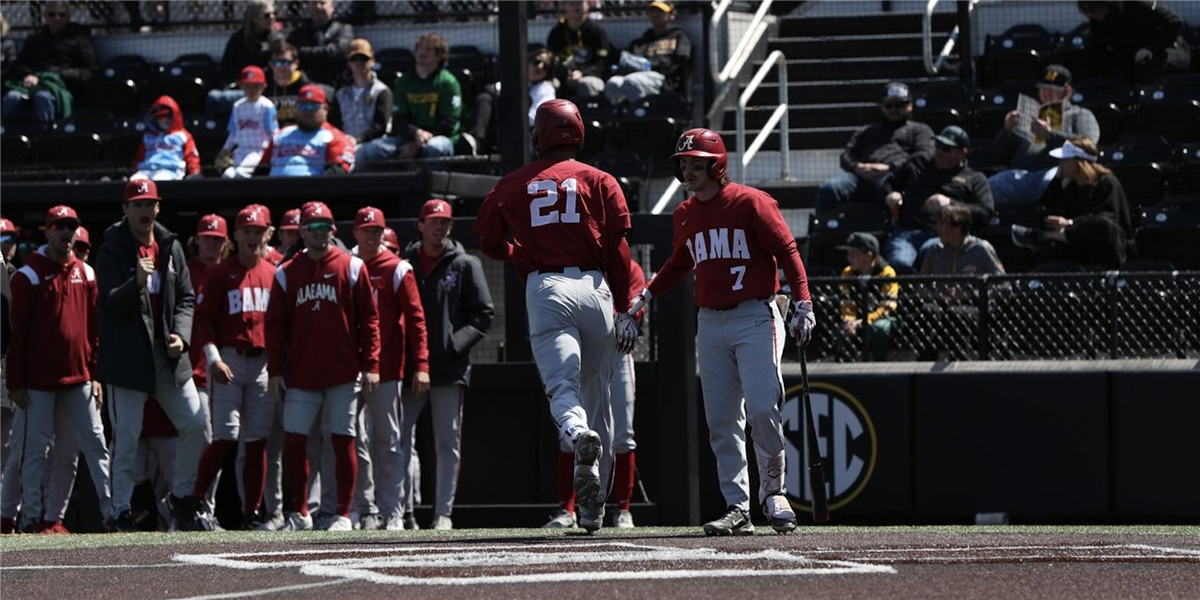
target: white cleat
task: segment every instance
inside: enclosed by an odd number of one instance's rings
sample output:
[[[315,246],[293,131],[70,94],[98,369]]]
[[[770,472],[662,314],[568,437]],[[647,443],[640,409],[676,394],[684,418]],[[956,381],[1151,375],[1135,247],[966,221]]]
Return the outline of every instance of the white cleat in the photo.
[[[634,528],[634,523],[632,515],[629,510],[617,510],[614,515],[613,522],[613,527],[620,529]]]
[[[281,529],[287,531],[309,531],[313,529],[313,521],[311,515],[303,515],[298,512],[287,512],[284,518],[284,524]]]
[[[564,509],[559,509],[546,524],[541,527],[546,528],[573,528],[576,523],[575,514]]]
[[[445,531],[452,530],[453,526],[451,518],[447,515],[436,515],[429,528],[438,531]]]
[[[350,518],[342,515],[335,515],[327,521],[321,529],[328,531],[353,531],[353,524]]]

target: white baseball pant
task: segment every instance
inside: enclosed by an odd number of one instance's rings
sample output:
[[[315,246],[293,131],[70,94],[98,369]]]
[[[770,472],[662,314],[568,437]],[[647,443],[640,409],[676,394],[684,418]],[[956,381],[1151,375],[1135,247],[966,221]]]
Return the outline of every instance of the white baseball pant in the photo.
[[[64,419],[55,421],[55,438],[51,453],[51,468],[43,473],[40,487],[46,490],[43,513],[46,519],[60,520],[67,510],[77,473],[78,443],[69,432],[70,427]],[[26,411],[14,407],[9,428],[9,451],[5,457],[0,478],[6,483],[0,487],[0,517],[16,520],[21,509],[22,493],[22,465],[24,461],[26,422]]]
[[[27,517],[43,518],[44,509],[41,482],[50,461],[51,446],[57,428],[60,440],[72,439],[76,444],[60,444],[59,452],[73,459],[82,448],[95,488],[101,516],[107,520],[111,515],[111,501],[109,489],[109,459],[99,412],[89,382],[62,390],[50,391],[29,389],[26,416],[25,448],[21,479],[23,508]],[[66,428],[56,427],[59,422],[65,423]]]
[[[611,482],[613,431],[613,417],[610,402],[612,372],[616,350],[613,326],[613,307],[611,291],[598,270],[582,271],[575,267],[567,267],[560,273],[531,272],[526,283],[526,300],[533,355],[549,400],[551,415],[559,429],[561,436],[574,442],[581,432],[591,428],[599,434],[603,450],[600,461],[600,482]],[[601,502],[608,496],[606,487],[601,494]]]
[[[400,444],[402,451],[402,463],[419,469],[419,462],[413,464],[412,459],[416,454],[414,445],[417,421],[426,404],[430,405],[436,451],[436,494],[433,509],[435,516],[451,516],[461,461],[461,435],[463,407],[466,386],[461,385],[430,386],[429,392],[422,394],[412,394],[411,389],[403,391],[403,423]],[[412,513],[418,482],[417,478],[410,476],[410,469],[406,468],[403,473],[401,514]]]
[[[784,343],[784,324],[776,304],[769,300],[747,300],[732,309],[723,311],[701,308],[698,316],[697,349],[710,444],[716,458],[719,484],[727,505],[748,510],[750,501],[745,428],[749,421],[759,459],[775,457],[782,461],[785,445],[781,414],[783,387],[780,365]],[[760,490],[759,504],[765,499],[764,491],[786,492],[783,486],[783,463],[775,464],[779,472],[777,477],[765,482]]]

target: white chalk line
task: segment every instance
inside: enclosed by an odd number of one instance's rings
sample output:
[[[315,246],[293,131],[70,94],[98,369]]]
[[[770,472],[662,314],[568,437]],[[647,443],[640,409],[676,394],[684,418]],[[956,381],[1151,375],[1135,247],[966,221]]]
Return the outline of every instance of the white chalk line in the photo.
[[[13,566],[0,566],[0,570],[77,570],[100,569],[111,569],[115,568],[124,569],[160,568],[175,567],[183,567],[188,565],[184,563],[164,563],[162,564],[154,564],[100,565],[35,565]]]
[[[849,563],[856,565],[851,567],[782,569],[687,570],[674,570],[631,572],[581,572],[469,577],[416,577],[389,575],[370,571],[329,567],[321,565],[311,565],[301,568],[302,574],[347,577],[378,584],[416,586],[466,586],[477,585],[612,581],[617,580],[663,580],[686,579],[783,577],[806,575],[866,574],[896,574],[895,569],[890,566]]]
[[[1200,556],[1200,550],[1164,547],[1140,544],[1131,544],[1127,547],[1133,548],[1150,550],[1162,552],[1167,552],[1187,555],[1190,556]]]
[[[271,588],[260,589],[218,594],[185,597],[174,599],[177,600],[219,600],[248,597],[270,595],[288,592],[338,585],[350,582],[352,580],[344,578],[332,581],[325,581],[308,584],[302,584]]]

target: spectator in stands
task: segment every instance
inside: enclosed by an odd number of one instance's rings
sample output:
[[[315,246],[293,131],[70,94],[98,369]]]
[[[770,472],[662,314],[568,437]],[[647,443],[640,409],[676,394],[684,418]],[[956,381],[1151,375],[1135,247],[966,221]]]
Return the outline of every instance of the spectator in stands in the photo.
[[[907,162],[916,157],[932,158],[934,151],[933,132],[928,126],[911,120],[913,106],[908,86],[902,83],[893,82],[886,85],[881,103],[882,119],[857,131],[852,137],[840,157],[842,172],[826,181],[817,189],[816,208],[818,214],[833,210],[838,204],[855,201],[879,204],[890,190],[889,185],[895,175]]]
[[[240,79],[241,71],[247,66],[256,66],[266,70],[271,57],[271,42],[278,34],[281,24],[276,19],[274,3],[270,0],[256,0],[247,3],[242,27],[229,38],[222,55],[216,89],[210,90],[206,104],[206,113],[213,114],[227,110],[237,100],[243,96]]]
[[[250,178],[260,163],[264,152],[279,129],[275,105],[262,95],[266,85],[265,72],[257,66],[248,66],[243,69],[239,79],[245,96],[235,103],[228,122],[228,137],[214,163],[223,178]]]
[[[326,95],[322,87],[317,85],[308,85],[300,90],[297,123],[280,129],[277,133],[263,160],[271,165],[270,176],[298,176],[341,175],[351,171],[355,159],[354,144],[343,132],[327,122],[329,109]]]
[[[1004,268],[993,247],[988,241],[971,235],[972,223],[971,211],[963,204],[952,203],[939,211],[937,218],[938,241],[928,250],[922,262],[921,275],[981,274],[995,275],[1004,273]]]
[[[954,203],[963,204],[971,211],[974,223],[988,223],[994,211],[991,193],[985,176],[966,165],[971,139],[959,126],[948,126],[935,138],[935,153],[933,157],[917,156],[904,165],[895,176],[893,184],[896,190],[886,195],[886,203],[896,217],[896,227],[889,236],[884,252],[888,262],[911,269],[925,252],[937,242],[933,221],[941,209]]]
[[[554,70],[554,56],[546,47],[537,47],[529,53],[527,67],[530,101],[527,116],[528,127],[532,128],[537,107],[546,101],[555,98],[557,90],[556,82],[551,75]],[[476,153],[480,147],[486,147],[488,131],[491,125],[494,108],[499,97],[501,86],[500,81],[485,87],[475,100],[474,123],[468,131],[463,131],[461,135]]]
[[[1130,84],[1152,82],[1166,74],[1187,72],[1191,65],[1191,49],[1184,36],[1186,24],[1178,15],[1161,2],[1131,1],[1079,1],[1076,5],[1089,22],[1091,30],[1086,43],[1086,51],[1093,73],[1110,73],[1114,70]]]
[[[46,2],[43,13],[46,25],[26,40],[16,61],[9,72],[5,72],[4,96],[2,107],[5,118],[35,118],[44,124],[58,118],[67,118],[71,115],[72,89],[77,91],[100,70],[89,29],[71,22],[71,11],[68,2]]]
[[[615,74],[608,79],[605,89],[605,95],[614,106],[625,99],[631,104],[639,102],[646,97],[657,95],[665,91],[675,91],[684,96],[688,95],[688,84],[690,80],[692,43],[686,31],[674,23],[675,17],[675,8],[671,2],[657,0],[648,4],[647,13],[652,26],[631,43],[628,51],[622,52]]]
[[[416,43],[414,70],[397,78],[393,86],[394,109],[393,114],[393,136],[380,137],[366,144],[360,152],[363,161],[375,161],[399,156],[406,159],[419,155],[424,158],[436,158],[454,155],[454,146],[460,135],[461,103],[461,88],[456,78],[445,67],[449,54],[449,43],[437,33],[430,32],[419,37]]]
[[[352,83],[342,87],[336,92],[337,102],[340,109],[342,129],[360,149],[362,144],[381,137],[386,133],[391,121],[393,109],[393,91],[377,77],[374,70],[375,62],[371,43],[365,39],[356,39],[351,42],[347,60],[352,77]]]
[[[1046,215],[1043,229],[1039,230],[1016,225],[1012,225],[1012,238],[1016,245],[1036,251],[1039,260],[1069,260],[1084,265],[1118,266],[1136,254],[1136,248],[1129,204],[1120,182],[1109,169],[1097,163],[1099,151],[1094,141],[1085,137],[1074,137],[1049,154],[1060,161],[1058,177],[1066,183],[1060,193],[1048,193],[1043,202]]]
[[[287,41],[299,50],[299,59],[304,63],[308,73],[313,81],[335,87],[347,81],[345,60],[351,41],[355,38],[352,25],[333,20],[334,4],[331,0],[317,0],[307,2],[309,20],[290,32]]]
[[[7,75],[11,67],[15,64],[18,54],[15,42],[10,35],[10,29],[7,20],[0,13],[0,74]]]
[[[276,107],[278,122],[280,126],[290,125],[296,121],[299,89],[313,83],[300,68],[299,54],[296,48],[284,40],[276,40],[271,44],[271,60],[272,80],[268,96]],[[325,86],[321,86],[327,95],[332,95],[332,90]]]
[[[155,181],[165,181],[199,177],[201,169],[199,156],[193,136],[185,129],[181,110],[175,100],[169,96],[163,95],[152,104],[145,117],[145,129],[142,142],[135,159],[135,171],[130,179],[151,179]]]
[[[842,284],[841,289],[843,298],[840,305],[843,331],[849,339],[857,338],[865,341],[865,357],[875,361],[886,361],[895,322],[893,316],[898,306],[899,284],[896,280],[871,282],[866,278],[895,278],[897,274],[894,269],[880,254],[879,242],[874,235],[864,232],[851,233],[846,243],[838,248],[846,251],[849,265],[842,270],[842,277],[855,282]]]
[[[1033,204],[1040,198],[1055,176],[1059,162],[1050,156],[1050,151],[1061,146],[1070,137],[1080,135],[1099,141],[1100,129],[1094,114],[1090,110],[1070,103],[1072,92],[1070,71],[1065,66],[1053,64],[1046,67],[1038,84],[1039,99],[1043,105],[1062,102],[1061,120],[1058,124],[1039,117],[1031,120],[1029,131],[1018,129],[1019,113],[1014,110],[1006,115],[1004,128],[999,132],[992,145],[993,156],[1010,168],[989,177],[989,183],[996,209]]]
[[[570,0],[561,2],[559,6],[562,16],[548,34],[546,45],[555,55],[559,70],[556,76],[562,82],[561,97],[588,98],[600,95],[605,90],[605,79],[611,75],[610,44],[605,28],[588,17],[588,3],[583,1]]]

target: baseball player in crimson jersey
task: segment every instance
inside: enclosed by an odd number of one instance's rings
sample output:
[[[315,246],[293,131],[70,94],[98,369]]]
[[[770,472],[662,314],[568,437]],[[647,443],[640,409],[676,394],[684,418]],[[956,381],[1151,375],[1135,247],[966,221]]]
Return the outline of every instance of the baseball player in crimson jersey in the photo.
[[[228,239],[228,228],[225,219],[214,213],[200,217],[194,237],[198,255],[187,262],[192,285],[197,301],[202,297],[209,269],[216,266],[222,258]],[[189,357],[193,366],[193,376],[202,406],[206,411],[210,405],[206,358],[201,345],[197,343],[191,343],[189,347]]]
[[[356,412],[355,380],[361,376],[363,394],[371,395],[379,385],[379,317],[365,263],[330,244],[333,222],[332,212],[323,203],[313,202],[302,211],[301,225],[305,251],[283,265],[276,273],[267,314],[267,344],[270,393],[278,400],[284,400],[285,462],[293,510],[285,515],[287,529],[312,529],[312,519],[308,514],[305,488],[309,473],[307,438],[323,409],[328,421],[336,464],[337,516],[329,522],[328,530],[351,530],[349,514],[358,469],[354,448]]]
[[[288,250],[300,242],[300,223],[301,209],[291,209],[285,212],[280,223],[278,234],[280,244],[274,249],[277,255],[275,263],[278,267],[283,261],[283,257]]]
[[[617,528],[630,528],[634,526],[630,508],[636,473],[634,452],[636,445],[634,438],[633,424],[635,397],[634,362],[631,354],[616,353],[610,389],[614,431],[613,450],[614,454],[613,487],[612,493],[617,508],[612,518],[612,525]],[[560,440],[560,451],[558,463],[558,485],[560,508],[543,527],[548,528],[572,527],[576,524],[575,497],[572,481],[572,474],[574,467],[574,454],[565,440]],[[646,285],[644,270],[635,260],[630,260],[630,297],[636,296]],[[640,324],[644,314],[644,309],[635,314],[635,320]]]
[[[98,310],[101,343],[96,377],[111,387],[107,395],[114,435],[111,449],[113,498],[116,529],[123,531],[138,530],[130,509],[138,441],[146,398],[153,393],[179,433],[172,501],[177,527],[186,530],[211,528],[200,508],[190,501],[199,457],[209,442],[207,413],[202,407],[192,377],[192,368],[187,353],[191,333],[194,297],[183,249],[176,236],[156,221],[160,201],[154,181],[133,179],[125,188],[124,219],[108,228],[95,265],[99,290]]]
[[[22,471],[22,500],[26,531],[44,530],[42,482],[48,463],[57,417],[70,425],[69,433],[77,443],[74,451],[83,450],[96,490],[102,517],[107,520],[111,515],[111,500],[109,490],[109,457],[99,411],[102,401],[101,384],[93,379],[98,343],[96,316],[97,288],[93,269],[73,256],[71,245],[79,219],[74,210],[66,206],[55,206],[48,211],[46,221],[47,246],[31,254],[28,261],[12,279],[12,344],[7,360],[10,397],[15,404],[27,411]],[[60,453],[68,451],[60,436]]]
[[[88,263],[91,252],[91,248],[90,235],[87,229],[80,225],[76,230],[75,236],[72,248],[75,255],[80,261]]]
[[[790,327],[801,346],[808,343],[815,321],[805,273],[793,236],[779,212],[777,202],[765,192],[728,181],[726,147],[718,134],[708,129],[691,129],[680,137],[672,160],[676,162],[676,176],[693,195],[676,208],[673,218],[673,254],[635,302],[635,308],[677,285],[690,270],[695,274],[695,302],[699,307],[697,349],[710,442],[716,457],[720,486],[728,506],[726,515],[703,526],[708,535],[752,534],[753,530],[748,511],[750,502],[745,445],[745,426],[750,423],[760,474],[759,502],[776,532],[789,532],[797,526],[795,514],[786,498],[784,437],[781,418],[783,391],[780,361],[784,344],[784,319],[774,298],[779,289],[777,265],[783,268],[797,307]]]
[[[559,98],[542,103],[536,111],[532,140],[540,159],[503,177],[486,197],[474,226],[484,252],[494,259],[514,262],[526,283],[526,299],[533,354],[550,401],[550,411],[561,436],[572,444],[576,455],[574,483],[582,527],[593,532],[601,526],[612,461],[612,420],[609,385],[612,373],[615,330],[618,348],[628,352],[636,340],[636,325],[626,313],[630,257],[625,235],[630,226],[629,212],[620,188],[612,176],[573,159],[583,144],[584,128],[577,106]],[[613,304],[620,314],[614,331]],[[611,289],[620,290],[614,299]],[[505,241],[510,232],[514,242]]]
[[[265,519],[260,510],[266,478],[267,442],[275,422],[276,403],[268,394],[265,320],[276,268],[261,257],[259,251],[269,220],[262,208],[252,205],[241,210],[235,219],[234,236],[239,251],[210,270],[206,287],[197,305],[194,336],[208,360],[212,393],[214,440],[201,458],[193,498],[202,499],[230,453],[236,451],[239,441],[245,442],[245,459],[242,477],[244,496],[243,513],[245,530],[263,527]]]
[[[412,265],[382,246],[385,218],[381,209],[366,206],[356,213],[354,235],[358,243],[356,253],[366,264],[379,309],[381,343],[379,388],[370,394],[365,394],[368,430],[358,437],[369,450],[373,472],[373,482],[360,479],[360,484],[373,485],[373,496],[381,515],[379,526],[395,530],[403,528],[404,507],[401,503],[403,481],[406,468],[401,447],[401,426],[403,419],[400,394],[405,366],[406,347],[415,361],[411,386],[418,393],[424,393],[430,387],[428,342],[424,311]],[[360,513],[360,525],[369,516]]]

